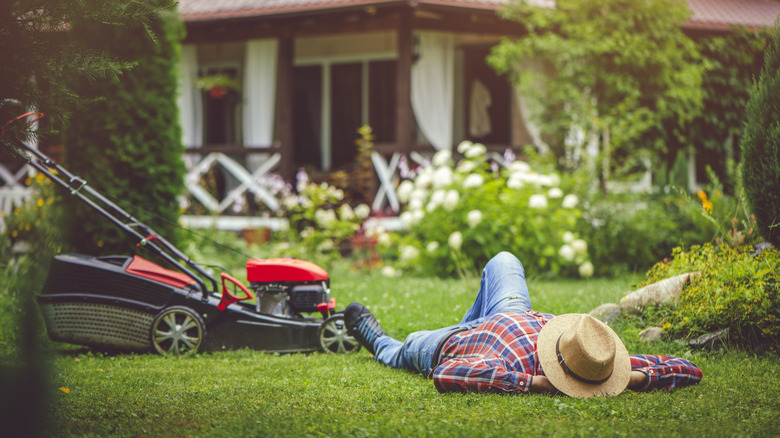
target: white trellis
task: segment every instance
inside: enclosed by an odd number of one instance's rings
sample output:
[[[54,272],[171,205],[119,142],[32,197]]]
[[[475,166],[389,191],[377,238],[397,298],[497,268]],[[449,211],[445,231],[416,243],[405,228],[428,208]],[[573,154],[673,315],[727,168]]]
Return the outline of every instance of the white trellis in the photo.
[[[270,156],[251,173],[243,166],[233,159],[221,152],[211,152],[190,168],[185,178],[185,186],[191,195],[212,213],[221,214],[242,198],[247,191],[251,192],[271,210],[276,212],[279,208],[279,201],[264,187],[260,183],[267,174],[276,168],[281,160],[281,154],[275,153]],[[240,184],[226,193],[224,198],[220,200],[216,198],[200,185],[201,179],[216,165],[221,166],[223,170],[227,172],[237,179]]]
[[[33,190],[24,184],[24,180],[29,176],[30,171],[27,166],[23,166],[14,173],[0,163],[0,179],[3,183],[0,186],[0,232],[4,231],[6,226],[4,220],[4,216],[9,215],[15,208],[20,206],[30,198]]]

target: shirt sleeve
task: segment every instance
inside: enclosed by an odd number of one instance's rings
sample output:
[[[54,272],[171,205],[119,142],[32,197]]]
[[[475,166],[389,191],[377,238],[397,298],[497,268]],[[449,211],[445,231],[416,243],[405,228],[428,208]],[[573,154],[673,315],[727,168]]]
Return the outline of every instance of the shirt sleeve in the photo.
[[[504,393],[525,392],[529,390],[532,376],[521,372],[508,370],[504,361],[496,357],[463,357],[446,360],[435,369],[432,377],[436,388],[440,393],[449,392],[487,392]]]
[[[659,388],[668,389],[686,386],[698,383],[702,378],[702,372],[696,365],[685,359],[673,357],[657,355],[631,355],[631,362],[632,370],[640,371],[646,374],[648,378],[646,385],[642,388],[637,389],[637,391],[647,391]]]

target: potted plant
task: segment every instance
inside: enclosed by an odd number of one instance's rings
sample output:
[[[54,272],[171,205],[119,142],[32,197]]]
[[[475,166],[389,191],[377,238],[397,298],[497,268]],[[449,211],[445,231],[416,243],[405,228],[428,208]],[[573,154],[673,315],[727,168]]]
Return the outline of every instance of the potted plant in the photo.
[[[222,98],[231,90],[239,91],[241,86],[240,82],[235,78],[223,73],[208,75],[198,79],[197,84],[198,88],[206,90],[212,98]]]

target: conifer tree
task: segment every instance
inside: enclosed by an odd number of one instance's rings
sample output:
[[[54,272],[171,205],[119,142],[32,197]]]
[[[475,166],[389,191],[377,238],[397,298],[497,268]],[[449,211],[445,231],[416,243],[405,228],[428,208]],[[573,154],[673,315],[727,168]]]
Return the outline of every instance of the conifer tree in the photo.
[[[780,249],[780,22],[775,27],[774,35],[765,53],[763,70],[752,90],[746,109],[747,119],[741,145],[743,161],[743,183],[747,197],[761,235],[776,247]]]

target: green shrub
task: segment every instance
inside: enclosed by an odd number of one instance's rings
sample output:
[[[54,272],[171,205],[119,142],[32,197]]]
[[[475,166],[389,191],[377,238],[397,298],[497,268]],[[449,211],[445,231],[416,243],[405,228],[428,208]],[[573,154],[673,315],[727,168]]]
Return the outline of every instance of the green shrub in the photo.
[[[674,337],[691,338],[713,330],[729,329],[728,341],[735,346],[754,347],[769,345],[776,348],[780,343],[780,251],[773,249],[764,251],[753,257],[748,247],[734,248],[724,244],[717,248],[711,245],[692,246],[690,251],[684,252],[678,248],[670,262],[657,264],[648,274],[647,283],[690,272],[700,272],[698,276],[693,277],[680,294],[677,305],[670,308],[664,317],[663,328]]]
[[[764,66],[760,78],[751,91],[750,98],[746,109],[747,119],[744,136],[741,143],[744,166],[744,187],[761,234],[776,247],[780,249],[780,108],[778,104],[780,100],[780,25],[777,25],[771,42],[765,53]]]
[[[478,272],[490,258],[500,251],[509,251],[520,259],[528,272],[537,275],[592,276],[594,268],[588,256],[588,243],[577,235],[576,228],[582,217],[578,197],[561,189],[559,175],[538,173],[527,163],[517,160],[501,171],[493,171],[485,159],[485,146],[464,141],[458,149],[466,157],[455,165],[449,151],[440,151],[434,156],[432,165],[422,169],[415,179],[402,182],[398,189],[399,198],[406,206],[400,217],[406,228],[403,232],[393,235],[385,245],[398,259],[397,265],[408,270],[416,270],[440,276],[461,275]]]
[[[77,21],[72,24],[72,37],[89,49],[126,61],[137,61],[135,68],[122,74],[118,80],[103,79],[92,82],[81,79],[72,87],[84,98],[83,108],[76,112],[65,132],[64,143],[65,166],[140,220],[156,229],[164,237],[176,244],[178,234],[176,226],[179,213],[178,197],[183,191],[184,165],[182,159],[183,150],[176,100],[178,77],[176,70],[184,28],[175,11],[165,10],[157,13],[150,25],[156,39],[142,29],[98,23],[94,21]],[[70,213],[67,236],[69,246],[80,252],[93,253],[125,252],[138,242],[128,240],[125,234],[78,200],[70,197],[66,207]]]

